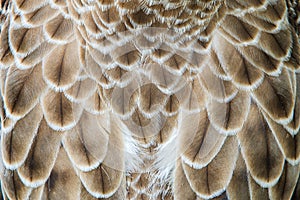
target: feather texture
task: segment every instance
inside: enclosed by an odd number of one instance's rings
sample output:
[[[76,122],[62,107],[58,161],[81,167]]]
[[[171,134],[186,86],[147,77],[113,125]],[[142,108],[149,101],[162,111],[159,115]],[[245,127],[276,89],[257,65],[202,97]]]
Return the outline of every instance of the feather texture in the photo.
[[[202,200],[247,199],[256,200],[300,199],[299,167],[300,161],[300,79],[299,75],[300,61],[299,32],[300,15],[299,2],[295,0],[201,0],[194,1],[168,0],[0,0],[0,88],[1,150],[0,171],[1,199],[112,199]]]

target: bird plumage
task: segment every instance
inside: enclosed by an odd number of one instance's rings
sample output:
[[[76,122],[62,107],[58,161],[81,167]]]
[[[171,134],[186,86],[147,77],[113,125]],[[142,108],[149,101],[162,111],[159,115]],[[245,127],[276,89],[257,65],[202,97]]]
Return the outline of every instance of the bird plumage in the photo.
[[[1,146],[1,186],[3,199],[177,199],[181,200],[214,199],[300,199],[300,92],[299,1],[293,0],[128,0],[1,0],[0,32]]]

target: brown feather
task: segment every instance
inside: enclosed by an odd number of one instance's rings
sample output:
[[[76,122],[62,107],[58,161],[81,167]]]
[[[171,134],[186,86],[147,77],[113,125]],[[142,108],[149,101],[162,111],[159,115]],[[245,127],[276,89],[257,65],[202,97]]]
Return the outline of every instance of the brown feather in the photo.
[[[44,119],[40,123],[37,134],[32,144],[28,155],[26,160],[22,166],[18,168],[18,172],[23,182],[32,187],[36,187],[44,184],[50,175],[52,169],[54,165],[59,150],[62,134],[53,130],[49,127]]]
[[[108,126],[109,120],[109,116],[104,114],[99,116],[88,113],[85,110],[82,114],[80,119],[74,128],[68,131],[64,137],[63,144],[70,159],[75,166],[81,170],[88,171],[98,167],[100,163],[104,160],[107,150],[110,131]]]
[[[42,106],[45,117],[46,120],[50,127],[56,130],[64,130],[72,128],[76,123],[76,122],[80,116],[81,112],[81,110],[76,104],[71,102],[66,98],[62,92],[55,92],[51,90],[47,90],[49,91],[42,97]]]
[[[249,116],[241,132],[238,133],[238,137],[241,148],[242,155],[245,160],[246,165],[255,181],[259,183],[262,186],[266,187],[275,185],[281,175],[284,164],[284,158],[271,131],[267,122],[262,114],[256,105],[252,104],[250,110]]]
[[[61,147],[58,154],[55,164],[47,181],[44,186],[44,194],[43,198],[46,199],[71,199],[79,199],[80,197],[80,188],[81,186],[79,177],[77,176],[69,159],[66,153],[62,147]]]
[[[253,96],[258,104],[271,118],[277,122],[281,123],[286,124],[292,120],[293,114],[294,105],[295,101],[293,87],[291,84],[291,79],[289,74],[287,70],[283,68],[283,70],[279,77],[266,76],[261,86],[252,92]]]
[[[42,69],[41,64],[39,64],[30,69],[24,70],[19,69],[14,66],[10,67],[8,73],[5,86],[4,103],[6,108],[6,112],[11,115],[18,118],[23,117],[27,113],[34,107],[43,91],[45,90],[46,85],[43,79],[42,74]]]
[[[50,53],[48,57],[43,61],[43,74],[46,81],[49,85],[57,90],[64,90],[70,88],[75,82],[79,74],[80,70],[79,54],[78,45],[76,39],[74,41],[66,45],[61,45],[54,49],[52,53]]]
[[[28,198],[30,194],[31,188],[25,186],[20,179],[18,174],[16,170],[12,171],[7,169],[5,169],[4,173],[1,173],[1,184],[3,191],[4,189],[5,195],[10,200],[26,199]]]
[[[240,153],[237,161],[236,166],[234,170],[232,178],[227,188],[227,192],[229,199],[250,199],[249,189],[248,182],[248,175],[247,166],[246,168],[245,162],[241,154]]]
[[[13,130],[8,133],[2,135],[1,140],[2,158],[4,163],[7,168],[14,169],[18,167],[23,164],[30,150],[35,136],[38,130],[43,115],[41,107],[37,104],[36,107],[23,118],[21,119],[14,125]]]
[[[222,193],[229,183],[232,176],[235,165],[238,155],[238,145],[237,141],[235,137],[231,137],[229,136],[226,140],[223,146],[216,157],[210,164],[205,167],[201,169],[195,169],[191,167],[186,164],[183,164],[183,168],[188,181],[191,187],[198,196],[205,198],[211,198],[216,196]]]
[[[270,199],[291,199],[293,193],[296,186],[297,181],[299,176],[299,164],[294,166],[289,164],[290,163],[285,163],[285,166],[281,177],[276,185],[270,188],[269,189],[269,193]]]

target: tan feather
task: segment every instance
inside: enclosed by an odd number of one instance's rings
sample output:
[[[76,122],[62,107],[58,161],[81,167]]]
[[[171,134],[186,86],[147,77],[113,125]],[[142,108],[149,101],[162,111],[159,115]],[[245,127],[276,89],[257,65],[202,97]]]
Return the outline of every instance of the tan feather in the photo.
[[[275,185],[281,175],[284,163],[284,158],[279,148],[266,120],[256,105],[252,104],[250,110],[249,116],[241,132],[237,134],[240,143],[242,155],[245,160],[246,165],[255,181],[259,183],[261,186],[266,187]]]
[[[282,152],[285,156],[287,161],[293,165],[300,162],[300,135],[298,134],[294,136],[290,134],[287,130],[285,130],[283,126],[275,122],[266,115],[265,116],[266,120],[267,120],[269,125],[272,130],[273,133]]]
[[[248,173],[247,168],[245,164],[245,162],[241,154],[240,153],[233,173],[233,174],[232,178],[227,188],[227,192],[229,200],[230,199],[250,199],[249,189],[248,182]]]
[[[232,42],[237,43],[241,43],[250,42],[254,40],[259,32],[258,29],[253,26],[248,24],[249,23],[244,22],[238,18],[232,15],[227,15],[223,21],[223,22],[220,28],[221,31],[226,37],[228,39]]]
[[[107,198],[112,196],[118,189],[124,177],[123,171],[124,169],[124,160],[123,143],[121,134],[119,128],[120,126],[118,121],[114,118],[110,118],[111,122],[110,127],[110,132],[108,148],[104,161],[95,169],[91,171],[87,172],[80,172],[80,178],[84,186],[87,190],[90,193],[94,196],[98,198]]]
[[[47,37],[50,41],[56,43],[56,42],[60,44],[63,43],[65,44],[71,37],[74,32],[73,31],[73,22],[69,19],[65,19],[61,14],[50,21],[45,25],[44,26],[44,30]]]
[[[23,15],[22,16],[24,20],[27,23],[31,26],[35,26],[34,27],[43,25],[43,24],[48,22],[58,15],[59,13],[57,9],[52,9],[50,5],[46,5],[39,8],[33,12],[27,13]]]
[[[272,22],[265,19],[263,19],[258,16],[257,16],[253,13],[247,13],[243,16],[243,20],[252,25],[259,28],[259,29],[267,32],[271,32],[276,30],[277,26],[277,24],[272,23]]]
[[[119,188],[121,181],[123,177],[123,173],[122,172],[104,165],[100,164],[98,168],[89,172],[82,172],[80,173],[80,177],[85,187],[89,193],[98,198],[107,198],[113,195],[118,188]]]
[[[138,51],[137,50],[129,51],[129,49],[133,48],[135,48],[130,45],[124,45],[127,49],[125,50],[130,52],[126,52],[123,54],[118,56],[115,60],[123,69],[126,69],[131,70],[138,65],[138,61],[140,61],[140,55]],[[119,52],[119,49],[118,50]]]
[[[291,80],[287,70],[283,69],[283,70],[279,77],[266,76],[261,86],[252,92],[254,98],[258,104],[271,118],[277,122],[281,123],[286,124],[292,120],[293,114],[293,110],[295,101],[293,88],[291,84]]]
[[[238,3],[246,7],[250,8],[252,7],[257,8],[261,7],[265,4],[266,0],[236,0]]]
[[[257,11],[253,13],[260,18],[266,21],[272,22],[275,24],[277,23],[275,22],[280,22],[283,18],[287,11],[287,8],[286,1],[282,0],[277,0],[276,3],[273,3],[269,2],[266,7],[266,8],[261,10],[257,10]]]
[[[29,199],[41,199],[43,194],[44,186],[43,184],[42,186],[32,189],[31,193],[30,194]]]
[[[76,105],[77,104],[71,102],[65,97],[63,93],[59,92],[55,92],[51,90],[47,90],[49,91],[42,97],[42,106],[45,117],[46,120],[50,127],[56,130],[64,130],[72,128],[76,123],[81,113],[81,108]]]
[[[116,7],[112,6],[110,7],[104,11],[100,12],[98,12],[100,17],[101,22],[107,26],[109,26],[113,25],[117,23],[119,23],[120,19],[119,13]]]
[[[64,92],[65,96],[73,102],[79,102],[83,101],[88,98],[91,97],[96,90],[97,88],[95,83],[92,79],[88,78],[84,78],[86,79],[81,79],[76,81],[74,85],[69,89]]]
[[[114,112],[119,115],[124,117],[125,118],[132,114],[136,105],[136,96],[138,93],[138,83],[137,81],[133,79],[127,86],[121,87],[117,87],[117,86],[113,89],[111,99],[111,105]]]
[[[87,48],[89,49],[80,48],[80,59],[81,63],[84,67],[85,72],[93,79],[102,86],[106,88],[111,88],[113,84],[113,83],[108,80],[104,75],[102,70],[102,66],[107,66],[107,65],[111,63],[105,63],[106,61],[109,62],[111,61],[111,57],[106,55],[102,54],[96,50],[92,50],[94,49],[91,47]],[[101,59],[103,59],[101,64],[96,63],[96,59],[97,57],[97,61]],[[92,51],[94,54],[94,56],[91,55]]]
[[[266,54],[266,53],[254,46],[248,45],[250,46],[240,47],[238,49],[243,55],[247,60],[249,62],[253,65],[260,69],[266,73],[271,75],[275,74],[279,74],[278,73],[280,69],[280,62],[272,57]]]
[[[7,21],[3,24],[0,36],[1,37],[0,42],[0,68],[6,68],[13,64],[14,59],[12,53],[10,49],[9,42],[9,36],[8,32],[9,28],[9,20],[5,20]]]
[[[40,124],[37,134],[32,144],[28,155],[26,160],[22,166],[18,169],[18,173],[22,181],[27,185],[32,187],[36,187],[41,185],[45,183],[49,176],[54,165],[59,150],[62,134],[53,130],[49,127],[44,119],[43,119]]]
[[[212,160],[209,165],[201,169],[195,169],[183,163],[183,168],[188,181],[192,189],[195,191],[197,195],[203,198],[211,198],[217,196],[222,193],[229,183],[233,172],[238,155],[238,145],[237,141],[235,137],[231,137],[229,136],[225,142],[223,146],[217,155],[215,159]]]
[[[250,102],[251,102],[250,98],[248,94],[244,92],[239,92],[232,100],[226,103],[220,103],[216,101],[212,100],[207,104],[207,109],[209,118],[212,124],[216,129],[222,133],[227,134],[235,134],[241,130],[245,121],[246,121],[250,107]]]
[[[184,172],[182,167],[182,163],[180,159],[176,162],[176,165],[175,173],[174,178],[175,176],[174,184],[174,198],[177,199],[194,200],[196,199],[196,195],[193,190],[192,190]]]
[[[103,88],[99,89],[91,96],[86,100],[85,99],[84,104],[83,106],[85,110],[94,114],[100,114],[105,112],[108,108],[107,101],[106,103],[102,93],[102,89]]]
[[[296,77],[296,84],[295,82],[296,88],[296,93],[294,109],[293,114],[293,118],[291,122],[289,124],[285,125],[286,131],[287,129],[290,133],[295,134],[299,133],[300,127],[300,74],[297,74]]]
[[[268,189],[266,188],[264,188],[257,184],[253,178],[252,178],[250,174],[248,176],[249,183],[250,199],[253,200],[269,200],[268,191]]]
[[[189,112],[199,112],[199,111],[204,109],[207,103],[206,95],[201,85],[200,80],[196,78],[188,83],[188,85],[184,86],[181,90],[175,93],[175,94],[183,109]],[[177,87],[179,86],[182,87],[182,84],[186,84],[181,79]]]
[[[43,42],[39,47],[34,50],[24,57],[18,58],[20,57],[15,57],[16,64],[18,68],[23,69],[27,69],[32,67],[36,65],[42,61],[42,59],[46,56],[52,51],[55,46],[52,44],[47,42]]]
[[[295,70],[299,70],[300,66],[300,46],[298,41],[298,37],[293,29],[291,30],[292,40],[291,53],[290,57],[287,62],[286,60],[284,63],[287,67],[293,69],[291,70],[297,69]]]
[[[82,114],[80,119],[74,128],[68,131],[64,137],[63,144],[66,151],[69,157],[73,164],[79,169],[83,171],[88,171],[97,168],[104,159],[106,155],[107,150],[110,131],[109,124],[109,115],[105,114],[99,116],[90,114],[84,111]]]
[[[77,41],[76,40],[66,45],[62,45],[55,48],[43,62],[43,74],[46,81],[49,85],[57,90],[64,90],[70,88],[75,82],[80,71],[79,53]]]
[[[80,188],[81,186],[79,177],[77,176],[69,159],[66,153],[62,147],[61,147],[58,154],[55,164],[47,181],[44,186],[44,191],[48,191],[44,193],[44,198],[47,199],[79,199],[80,195]]]
[[[219,36],[215,36],[213,43],[213,47],[215,50],[217,58],[214,58],[219,60],[221,65],[232,80],[232,81],[238,88],[245,89],[249,90],[254,89],[259,86],[259,84],[263,81],[264,75],[262,71],[258,69],[247,60],[247,58],[242,55],[233,45],[228,42],[224,38]]]
[[[216,100],[220,102],[227,102],[231,100],[237,93],[238,92],[236,88],[231,82],[222,80],[213,74],[209,68],[210,67],[205,67],[202,72],[198,74],[200,84],[201,84],[205,92],[207,92],[208,96],[210,96]]]
[[[227,137],[221,134],[214,128],[209,120],[208,115],[206,111],[201,111],[197,123],[195,135],[191,143],[188,147],[185,147],[186,151],[183,153],[182,158],[187,164],[194,168],[199,169],[203,168],[215,159],[215,157],[219,152],[223,145]]]
[[[46,0],[15,0],[15,4],[19,10],[20,10],[26,13],[27,12],[31,12],[42,6],[42,5],[46,3]]]
[[[277,59],[286,59],[289,55],[292,44],[292,41],[291,34],[288,28],[287,30],[282,30],[277,33],[273,34],[262,32],[258,43],[263,50],[268,54]]]
[[[2,135],[1,140],[2,144],[2,159],[4,163],[6,168],[15,169],[23,164],[28,154],[35,136],[39,128],[39,124],[42,119],[43,114],[40,105],[35,105],[37,106],[23,118],[18,121],[17,122],[14,127],[13,130],[8,133]]]
[[[294,190],[299,176],[299,165],[295,165],[295,166],[288,164],[290,163],[285,163],[285,166],[281,177],[276,185],[270,188],[269,189],[269,195],[270,199],[291,199]]]
[[[146,26],[152,24],[155,18],[156,17],[152,14],[147,14],[142,10],[140,10],[136,12],[128,15],[129,18],[131,23],[134,26],[132,27]]]
[[[18,55],[19,57],[23,57],[27,55],[31,52],[32,52],[41,45],[42,42],[44,42],[43,32],[43,28],[42,27],[38,27],[36,28],[29,28],[14,29],[12,28],[9,35],[10,47],[14,53]]]
[[[5,104],[7,114],[17,118],[23,117],[27,113],[34,107],[38,100],[38,99],[43,92],[46,86],[42,76],[42,69],[41,64],[39,64],[30,69],[25,70],[21,70],[13,66],[9,69],[5,85],[4,100],[4,106]],[[38,82],[40,84],[35,84]]]
[[[91,12],[86,12],[82,14],[82,18],[84,23],[84,27],[85,27],[87,32],[91,35],[94,35],[95,36],[101,33],[102,32],[100,28],[95,22],[95,21]]]
[[[174,54],[173,56],[168,59],[168,60],[163,63],[163,66],[172,73],[179,74],[181,75],[185,70],[187,68],[188,64],[187,60],[185,59],[180,55]]]
[[[12,171],[7,169],[5,169],[4,173],[1,173],[1,184],[3,191],[4,189],[5,195],[10,200],[26,199],[29,197],[31,189],[30,188],[25,186],[20,179],[18,174],[16,170]]]
[[[150,83],[151,84],[146,84],[141,86],[140,89],[139,103],[139,107],[143,113],[144,112],[150,115],[158,112],[165,104],[167,100],[167,95],[166,95],[159,90],[154,84]]]

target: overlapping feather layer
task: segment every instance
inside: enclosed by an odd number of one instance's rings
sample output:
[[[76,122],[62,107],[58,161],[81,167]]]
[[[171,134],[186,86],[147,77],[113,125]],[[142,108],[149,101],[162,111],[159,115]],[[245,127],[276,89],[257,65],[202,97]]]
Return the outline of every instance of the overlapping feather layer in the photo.
[[[0,66],[1,70],[1,151],[2,162],[1,181],[3,199],[190,199],[300,199],[299,167],[300,159],[300,75],[298,2],[279,0],[200,0],[196,1],[164,0],[9,0],[1,2]]]

